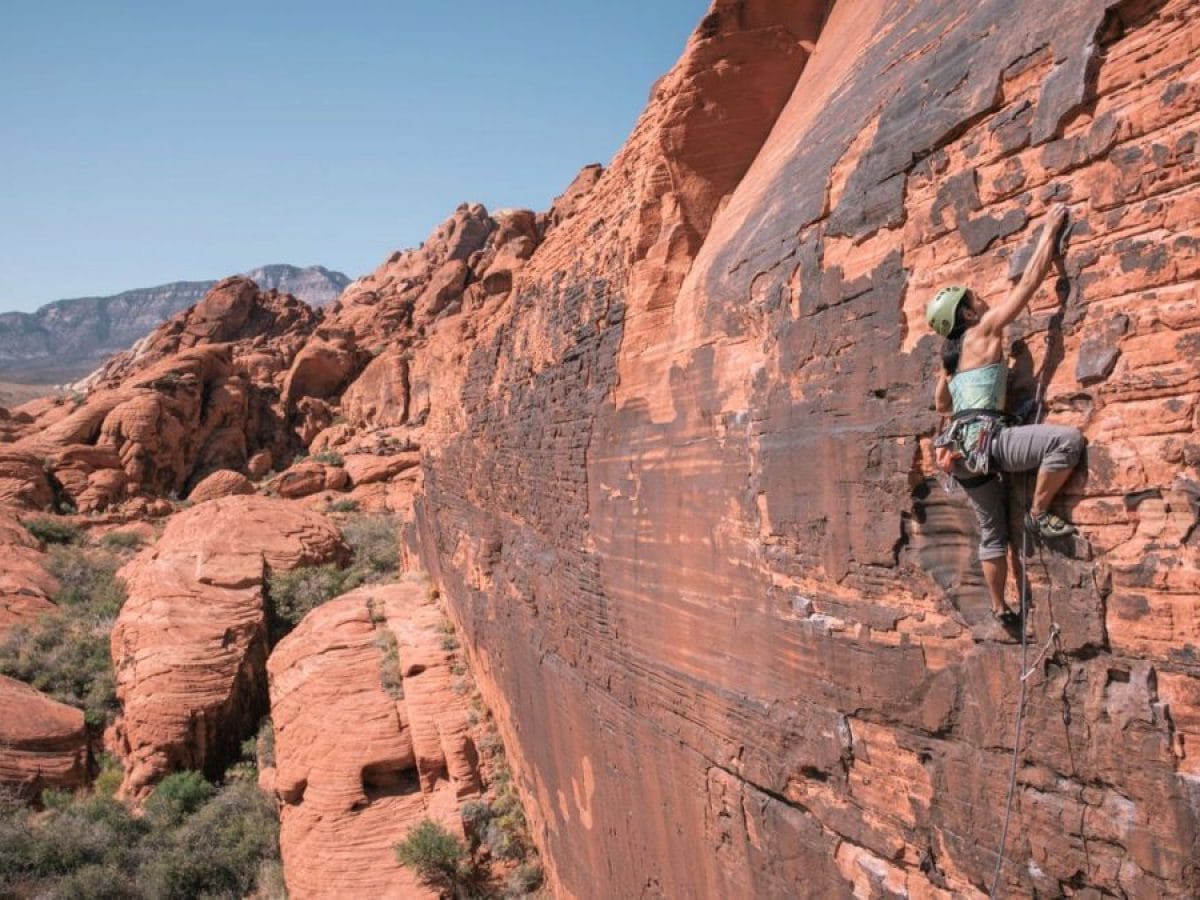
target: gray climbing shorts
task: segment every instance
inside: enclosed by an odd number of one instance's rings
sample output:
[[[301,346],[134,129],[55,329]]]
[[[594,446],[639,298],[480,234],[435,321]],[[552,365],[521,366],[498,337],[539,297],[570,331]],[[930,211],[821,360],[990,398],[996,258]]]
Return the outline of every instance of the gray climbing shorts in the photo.
[[[1028,425],[1003,428],[996,437],[991,447],[992,471],[1019,472],[1034,470],[1059,471],[1072,469],[1078,462],[1086,440],[1074,427],[1050,425]],[[1004,480],[992,477],[973,487],[964,487],[976,515],[980,534],[979,557],[981,561],[1006,556],[1008,540],[1008,506]]]

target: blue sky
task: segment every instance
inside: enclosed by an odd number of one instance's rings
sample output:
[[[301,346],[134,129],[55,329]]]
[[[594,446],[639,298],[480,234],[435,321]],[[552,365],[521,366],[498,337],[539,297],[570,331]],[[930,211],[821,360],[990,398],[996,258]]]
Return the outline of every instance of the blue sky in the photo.
[[[4,0],[0,49],[0,310],[31,309],[56,298],[114,293],[175,280],[217,278],[268,263],[321,264],[357,276],[373,269],[394,249],[415,245],[463,200],[543,209],[586,162],[608,162],[635,122],[654,81],[672,65],[706,10],[706,0],[593,0],[430,3],[394,2],[85,2]]]

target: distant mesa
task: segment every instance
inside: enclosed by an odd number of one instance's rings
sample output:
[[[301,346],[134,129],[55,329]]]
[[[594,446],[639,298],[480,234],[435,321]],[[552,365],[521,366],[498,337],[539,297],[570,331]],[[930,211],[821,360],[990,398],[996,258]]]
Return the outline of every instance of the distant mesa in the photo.
[[[74,382],[95,370],[111,355],[126,349],[173,315],[199,302],[218,281],[173,283],[123,292],[114,296],[65,299],[46,304],[33,313],[0,313],[0,382],[48,385]],[[245,273],[262,288],[289,293],[314,306],[326,306],[338,298],[351,280],[344,274],[317,265],[303,268],[282,264],[264,266]]]

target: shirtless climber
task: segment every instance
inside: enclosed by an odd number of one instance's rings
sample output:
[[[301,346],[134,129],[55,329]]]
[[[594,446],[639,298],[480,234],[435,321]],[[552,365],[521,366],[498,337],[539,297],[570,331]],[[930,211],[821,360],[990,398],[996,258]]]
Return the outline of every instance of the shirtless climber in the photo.
[[[1085,440],[1076,428],[1040,424],[1013,426],[1005,424],[1007,369],[1004,359],[1004,329],[1027,305],[1049,268],[1057,236],[1066,218],[1066,207],[1060,204],[1050,209],[1036,249],[1020,281],[1002,301],[991,307],[965,286],[942,287],[927,306],[927,322],[945,339],[942,349],[943,368],[935,392],[936,411],[951,415],[951,425],[935,443],[937,468],[953,475],[964,488],[975,511],[981,535],[979,555],[994,615],[1004,625],[1013,625],[1018,618],[1005,602],[1008,533],[1006,496],[998,473],[1038,469],[1034,494],[1025,524],[1029,530],[1049,539],[1073,534],[1074,527],[1048,509],[1051,501],[1070,476],[1081,455]]]

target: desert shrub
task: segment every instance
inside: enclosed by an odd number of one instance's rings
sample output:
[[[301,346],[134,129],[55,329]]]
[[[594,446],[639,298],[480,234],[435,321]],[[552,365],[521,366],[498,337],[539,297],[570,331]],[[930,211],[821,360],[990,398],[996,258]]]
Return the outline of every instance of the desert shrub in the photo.
[[[375,643],[381,652],[380,665],[381,684],[385,691],[395,700],[404,700],[403,676],[400,668],[399,647],[394,635],[389,628],[385,627],[377,632]]]
[[[344,459],[341,454],[331,450],[325,450],[312,455],[310,459],[315,462],[325,465],[340,467],[344,466]]]
[[[0,645],[0,673],[27,683],[60,701],[84,710],[86,720],[90,726],[100,727],[117,708],[115,678],[112,667],[109,642],[110,623],[98,624],[87,619],[61,615],[44,616],[35,626],[14,628]]]
[[[495,817],[491,804],[486,799],[466,802],[460,809],[460,814],[472,851],[477,850],[486,837],[489,826]]]
[[[343,498],[329,503],[326,508],[326,512],[337,513],[349,513],[357,511],[359,507],[359,502],[351,498]]]
[[[70,546],[52,548],[46,564],[47,570],[59,580],[60,588],[54,599],[61,607],[74,607],[84,614],[100,619],[115,618],[126,598],[125,586],[117,577],[118,560],[110,553]]]
[[[476,740],[477,748],[482,756],[489,759],[503,754],[504,750],[502,741],[498,734],[494,731],[487,731]]]
[[[241,745],[240,765],[247,766],[256,770],[260,767],[269,767],[274,766],[274,740],[273,725],[270,717],[264,717],[255,735],[243,741]]]
[[[270,718],[264,718],[257,733],[256,748],[256,757],[264,767],[270,767],[275,765],[275,745],[273,723]]]
[[[234,782],[224,787],[173,830],[158,838],[152,853],[147,855],[138,870],[137,881],[143,893],[151,897],[246,896],[253,892],[262,861],[278,859],[278,824],[273,806],[256,786],[247,782]]]
[[[146,815],[138,819],[120,802],[104,796],[75,796],[36,815],[10,798],[0,797],[0,895],[54,898],[152,898],[284,896],[278,868],[278,827],[273,806],[255,786],[245,783],[228,784],[217,790],[191,772],[165,779],[148,802]]]
[[[432,887],[448,891],[453,897],[462,899],[488,897],[487,872],[474,862],[461,840],[430,819],[425,819],[412,828],[404,839],[394,847],[399,863],[415,870],[420,878]]]
[[[142,896],[138,891],[131,877],[115,865],[90,863],[56,880],[50,895],[55,900],[95,900],[100,897],[106,900],[138,900]]]
[[[365,577],[376,577],[393,572],[399,567],[398,535],[394,518],[384,515],[360,515],[346,521],[342,526],[343,537],[354,553],[354,562],[352,567],[362,572]]]
[[[53,547],[46,564],[46,569],[58,579],[60,588],[55,597],[59,610],[34,624],[13,629],[0,644],[0,673],[28,683],[58,700],[83,709],[89,726],[100,727],[117,708],[109,638],[113,621],[125,598],[124,586],[116,576],[117,560],[110,554],[75,546]]]
[[[544,873],[542,867],[535,863],[526,863],[517,867],[509,877],[506,894],[510,896],[523,896],[537,891],[542,885],[544,881]]]
[[[260,900],[287,900],[288,896],[281,862],[278,858],[261,860],[256,877],[256,890],[254,897]]]
[[[123,767],[119,759],[108,753],[102,753],[99,758],[99,771],[93,782],[93,790],[98,796],[114,797],[123,780]]]
[[[147,824],[133,816],[125,806],[114,799],[95,795],[77,798],[66,807],[51,810],[31,828],[28,854],[24,872],[35,877],[53,878],[67,875],[90,866],[109,867],[130,871],[134,863],[137,845],[147,832]]]
[[[199,772],[188,771],[169,774],[159,783],[146,803],[146,813],[160,826],[177,824],[197,810],[214,795],[215,789]]]
[[[267,587],[274,612],[273,638],[277,639],[292,630],[311,611],[334,597],[354,588],[362,581],[361,575],[353,569],[340,569],[334,565],[328,565],[306,567],[270,574]]]
[[[143,538],[139,533],[132,531],[116,531],[104,535],[100,540],[100,545],[107,550],[114,551],[134,550],[140,548],[143,543]]]
[[[46,544],[66,544],[79,543],[82,539],[82,533],[79,527],[68,521],[48,516],[26,518],[21,524],[31,535]]]

